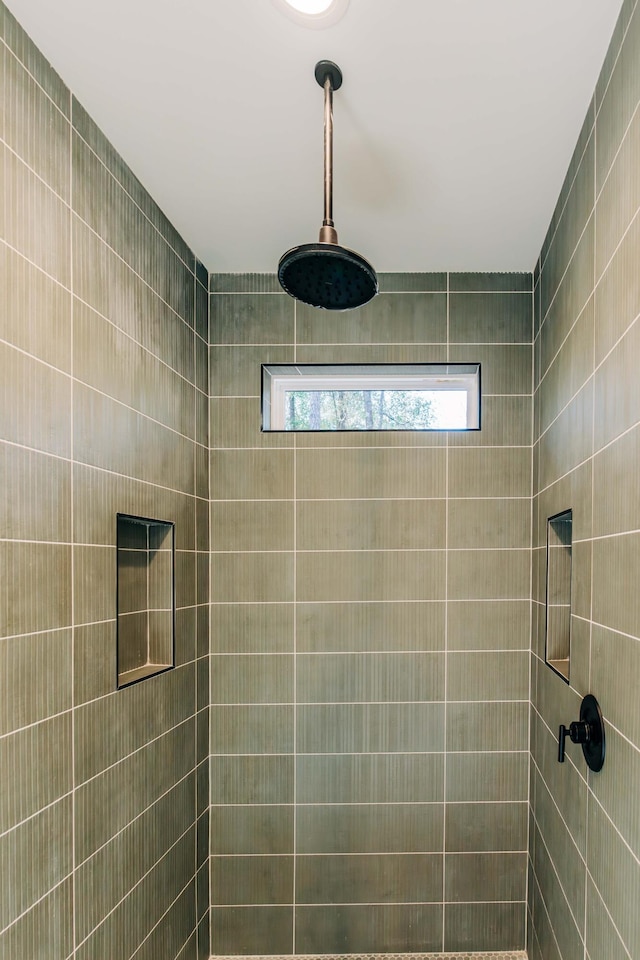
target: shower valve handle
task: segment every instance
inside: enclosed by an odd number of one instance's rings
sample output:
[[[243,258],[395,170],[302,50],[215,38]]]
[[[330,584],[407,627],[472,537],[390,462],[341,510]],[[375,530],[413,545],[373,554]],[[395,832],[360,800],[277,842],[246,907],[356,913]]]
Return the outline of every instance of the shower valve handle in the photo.
[[[582,701],[579,720],[570,723],[568,727],[563,724],[559,725],[558,748],[558,762],[563,763],[565,759],[565,746],[567,735],[574,744],[581,744],[584,757],[590,769],[596,772],[602,768],[605,756],[605,738],[603,718],[598,702],[592,695],[588,694]]]

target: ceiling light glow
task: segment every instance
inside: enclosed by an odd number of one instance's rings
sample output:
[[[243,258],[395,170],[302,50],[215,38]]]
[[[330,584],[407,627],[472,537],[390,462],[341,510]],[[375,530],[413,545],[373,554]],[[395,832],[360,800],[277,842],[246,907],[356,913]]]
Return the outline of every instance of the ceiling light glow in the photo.
[[[290,6],[299,12],[313,15],[324,13],[333,5],[333,0],[287,0]]]
[[[302,26],[316,28],[323,28],[331,26],[338,22],[344,15],[350,0],[272,0],[273,4],[290,19]]]

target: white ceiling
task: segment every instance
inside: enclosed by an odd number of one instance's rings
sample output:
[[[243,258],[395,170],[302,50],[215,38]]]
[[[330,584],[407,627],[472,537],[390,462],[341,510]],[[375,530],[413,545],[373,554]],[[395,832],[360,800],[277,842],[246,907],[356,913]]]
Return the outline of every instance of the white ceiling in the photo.
[[[341,243],[359,251],[381,271],[530,270],[534,265],[621,6],[619,0],[352,0],[343,21],[324,30],[310,30],[289,21],[269,0],[8,0],[9,7],[136,173],[206,266],[213,271],[273,271],[281,254],[292,245],[316,241],[322,217],[323,95],[312,74],[318,59],[334,59],[342,69],[345,83],[335,95],[335,219]]]

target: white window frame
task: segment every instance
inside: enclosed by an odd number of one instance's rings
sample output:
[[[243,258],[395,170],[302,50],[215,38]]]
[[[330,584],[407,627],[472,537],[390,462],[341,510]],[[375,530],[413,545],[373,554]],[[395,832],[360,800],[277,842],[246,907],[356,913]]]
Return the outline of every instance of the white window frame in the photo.
[[[291,391],[364,390],[467,390],[467,426],[462,428],[449,428],[449,432],[466,432],[480,429],[480,364],[438,363],[434,364],[359,364],[327,365],[305,364],[262,364],[262,432],[285,431],[285,406],[286,394]],[[423,432],[447,432],[446,428],[421,428],[401,428]],[[379,432],[394,432],[392,429]],[[344,432],[324,430],[322,432]],[[363,430],[350,432],[368,432]]]

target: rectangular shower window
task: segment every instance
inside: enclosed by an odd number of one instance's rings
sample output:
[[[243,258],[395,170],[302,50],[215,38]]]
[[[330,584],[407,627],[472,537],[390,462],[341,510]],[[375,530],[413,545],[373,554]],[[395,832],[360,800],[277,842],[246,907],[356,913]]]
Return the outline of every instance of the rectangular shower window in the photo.
[[[117,514],[117,684],[119,688],[168,670],[174,666],[175,607],[174,574],[174,523],[122,514]]]
[[[480,364],[459,364],[262,365],[262,431],[469,431],[480,429]]]
[[[548,665],[568,683],[569,679],[571,623],[571,578],[572,556],[572,510],[568,509],[547,519],[547,566],[545,658]]]

